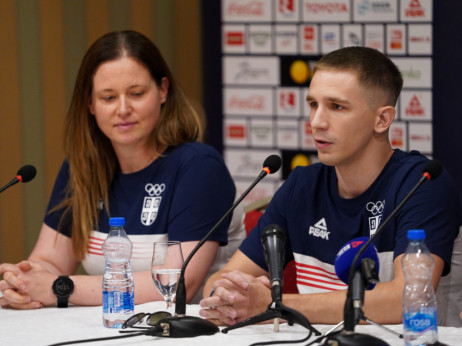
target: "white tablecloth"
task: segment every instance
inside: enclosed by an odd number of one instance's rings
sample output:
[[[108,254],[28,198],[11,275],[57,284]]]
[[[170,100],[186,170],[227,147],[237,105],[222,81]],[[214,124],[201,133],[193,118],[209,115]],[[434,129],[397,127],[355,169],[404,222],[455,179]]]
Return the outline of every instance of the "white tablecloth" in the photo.
[[[21,311],[0,308],[0,345],[4,346],[37,345],[43,346],[67,341],[120,335],[117,330],[103,328],[102,324],[101,307],[81,307],[71,306],[67,309],[47,308],[37,310]],[[138,336],[113,340],[93,342],[91,345],[101,346],[112,345],[150,345],[154,342],[158,345],[196,345],[201,346],[214,345],[249,345],[256,342],[279,340],[296,340],[304,338],[308,334],[306,329],[298,325],[290,326],[286,324],[281,324],[279,333],[273,332],[273,324],[253,325],[229,331],[228,335],[221,332],[211,336],[203,336],[192,338],[168,338],[144,336]],[[385,341],[391,345],[404,345],[403,341],[393,334],[371,325],[356,326],[355,332],[371,334]],[[462,344],[462,328],[439,327],[439,340],[445,344],[453,346]],[[136,306],[135,312],[153,312],[165,309],[165,302],[153,302]],[[198,316],[199,306],[190,304],[187,308],[187,315]],[[325,325],[315,325],[313,326],[323,333],[327,332],[333,326]],[[400,333],[402,329],[401,325],[386,326]],[[89,345],[88,343],[75,345]],[[309,340],[313,340],[314,336]]]

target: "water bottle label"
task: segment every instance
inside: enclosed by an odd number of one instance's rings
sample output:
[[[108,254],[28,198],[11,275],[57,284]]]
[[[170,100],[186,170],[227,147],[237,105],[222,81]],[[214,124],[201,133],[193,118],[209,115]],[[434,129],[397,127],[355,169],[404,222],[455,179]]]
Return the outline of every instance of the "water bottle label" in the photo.
[[[405,313],[403,320],[404,328],[412,332],[419,333],[428,332],[426,331],[435,330],[436,332],[437,325],[436,314],[436,310],[430,311],[424,312],[420,311],[414,314],[412,313]]]
[[[112,292],[103,291],[103,314],[114,313],[119,313],[130,312],[134,310],[134,293],[130,292],[110,291]]]

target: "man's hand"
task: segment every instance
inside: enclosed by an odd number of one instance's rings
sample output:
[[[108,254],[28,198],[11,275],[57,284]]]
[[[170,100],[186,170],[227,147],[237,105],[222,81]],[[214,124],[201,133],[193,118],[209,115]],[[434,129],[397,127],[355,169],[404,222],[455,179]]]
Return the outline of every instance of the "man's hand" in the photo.
[[[201,299],[200,306],[203,308],[198,312],[202,317],[206,318],[219,325],[232,325],[253,316],[266,310],[271,301],[270,283],[267,277],[263,276],[256,278],[237,270],[222,274],[220,279],[216,281],[212,284],[213,295],[207,298]]]

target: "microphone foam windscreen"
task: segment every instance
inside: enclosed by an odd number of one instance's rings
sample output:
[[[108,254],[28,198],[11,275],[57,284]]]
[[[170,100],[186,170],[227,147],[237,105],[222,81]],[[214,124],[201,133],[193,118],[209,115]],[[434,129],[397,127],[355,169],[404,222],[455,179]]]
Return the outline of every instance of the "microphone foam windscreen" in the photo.
[[[31,181],[36,175],[37,172],[35,167],[32,165],[25,165],[18,170],[17,175],[21,177],[23,183]]]
[[[335,259],[335,270],[338,277],[346,284],[348,284],[349,274],[350,268],[354,259],[356,255],[362,247],[369,239],[368,237],[360,237],[352,240],[343,246],[339,251]],[[366,258],[370,258],[375,262],[376,266],[377,274],[379,271],[379,260],[377,251],[374,245],[370,244],[364,252],[358,261],[356,268],[357,270],[361,268],[361,261]],[[369,286],[367,289],[371,289]]]
[[[441,173],[443,169],[443,165],[437,160],[429,160],[425,165],[423,169],[423,173],[427,173],[430,175],[430,179],[434,179],[438,177]]]
[[[276,172],[280,169],[282,162],[281,158],[277,155],[269,155],[265,160],[263,164],[263,167],[267,167],[270,171],[270,174],[272,174]]]

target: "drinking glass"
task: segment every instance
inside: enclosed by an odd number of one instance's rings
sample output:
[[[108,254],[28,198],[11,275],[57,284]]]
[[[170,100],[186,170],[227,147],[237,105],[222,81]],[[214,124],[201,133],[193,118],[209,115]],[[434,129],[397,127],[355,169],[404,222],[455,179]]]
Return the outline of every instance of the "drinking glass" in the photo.
[[[164,298],[167,305],[167,309],[171,307],[173,299],[175,295],[178,281],[183,263],[184,262],[182,253],[181,244],[179,241],[165,241],[161,242],[154,242],[151,269],[152,278],[155,286],[159,292]]]

